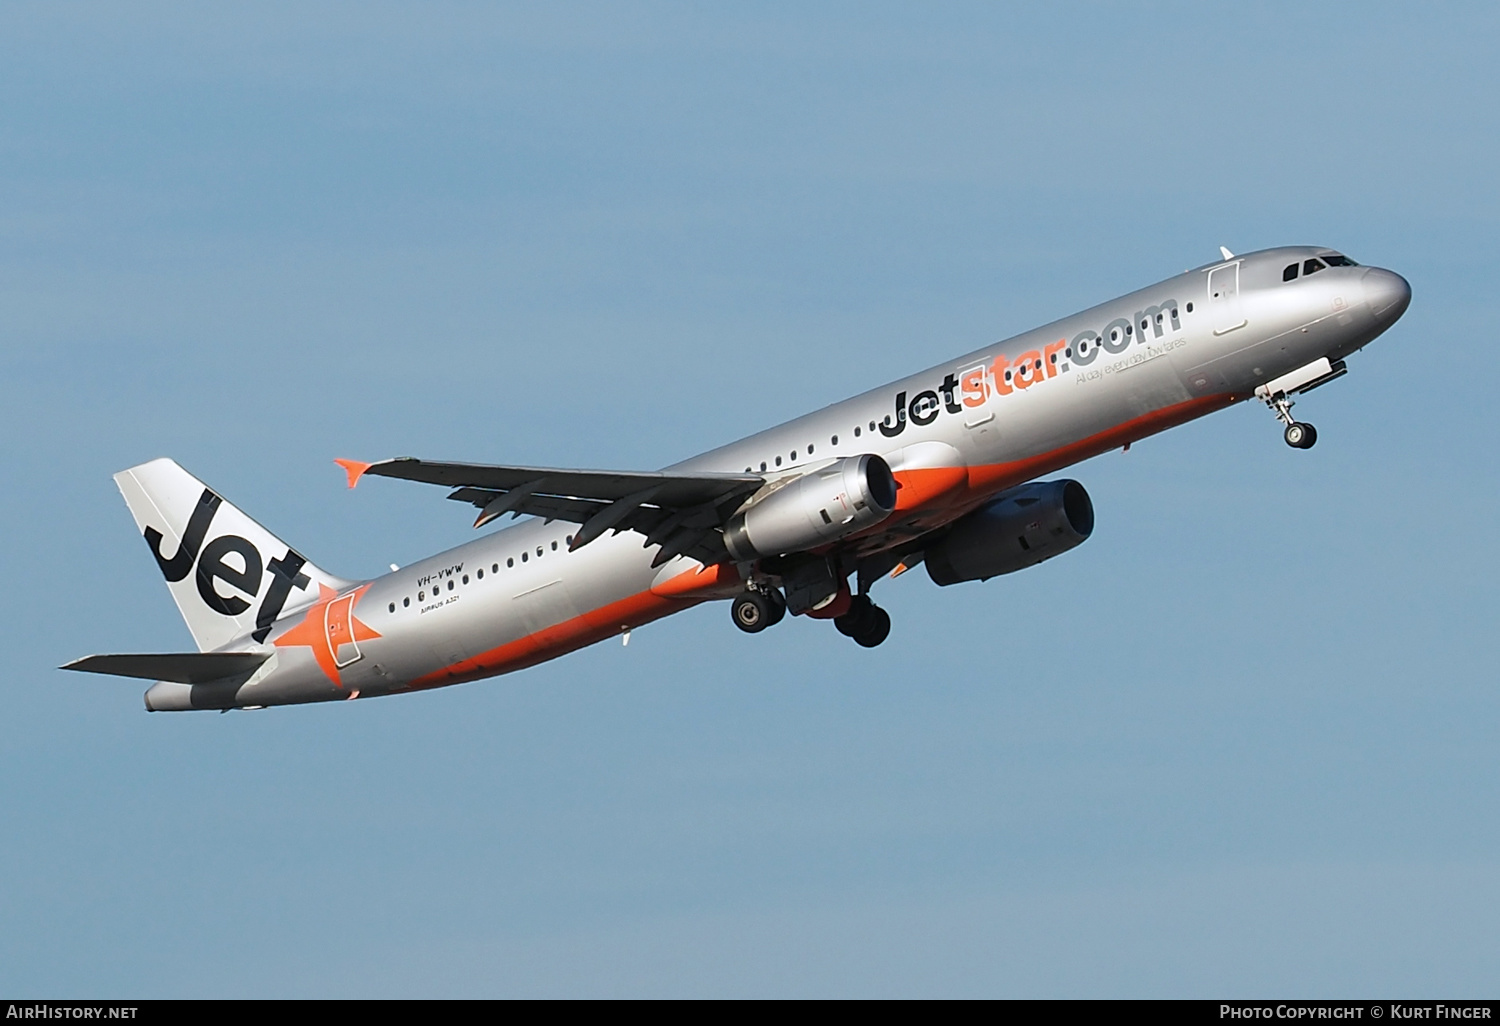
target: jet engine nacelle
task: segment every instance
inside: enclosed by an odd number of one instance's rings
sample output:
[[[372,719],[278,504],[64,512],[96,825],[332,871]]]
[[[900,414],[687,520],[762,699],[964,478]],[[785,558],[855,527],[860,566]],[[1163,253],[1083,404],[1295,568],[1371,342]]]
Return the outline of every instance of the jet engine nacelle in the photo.
[[[1024,569],[1073,548],[1088,538],[1094,527],[1094,512],[1090,498],[1081,483],[1071,480],[1032,483],[1010,490],[955,522],[944,537],[925,551],[925,563],[930,577],[936,584],[944,586],[967,581],[982,580]]]
[[[732,517],[724,530],[724,539],[731,556],[740,561],[807,550],[842,538],[884,520],[895,509],[897,485],[888,464],[878,455],[868,454],[841,458],[821,469],[811,471],[768,493]]]

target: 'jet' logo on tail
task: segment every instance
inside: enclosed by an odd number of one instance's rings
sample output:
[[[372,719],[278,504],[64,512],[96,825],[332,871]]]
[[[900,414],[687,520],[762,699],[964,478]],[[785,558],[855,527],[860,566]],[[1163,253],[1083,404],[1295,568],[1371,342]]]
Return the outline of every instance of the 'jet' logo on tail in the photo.
[[[172,584],[184,580],[196,564],[195,582],[200,598],[211,610],[226,616],[237,616],[249,608],[250,602],[236,595],[221,595],[214,584],[218,580],[253,598],[259,594],[267,570],[273,579],[256,614],[256,629],[251,633],[255,641],[263,642],[294,588],[306,589],[312,580],[301,571],[307,560],[289,547],[283,556],[265,563],[259,550],[246,538],[232,534],[219,535],[203,545],[210,526],[222,503],[221,497],[205,487],[184,531],[178,550],[170,559],[162,555],[161,547],[164,537],[161,531],[148,525],[142,533],[167,581]],[[225,562],[225,555],[237,553],[243,568]]]

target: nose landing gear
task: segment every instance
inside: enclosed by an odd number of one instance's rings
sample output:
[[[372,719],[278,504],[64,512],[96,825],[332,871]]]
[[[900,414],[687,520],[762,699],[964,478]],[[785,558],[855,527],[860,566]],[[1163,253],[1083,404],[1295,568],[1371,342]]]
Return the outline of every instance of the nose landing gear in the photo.
[[[1317,431],[1312,425],[1296,421],[1291,414],[1293,402],[1290,396],[1312,390],[1344,375],[1347,371],[1343,361],[1331,361],[1326,356],[1257,387],[1255,392],[1285,425],[1284,440],[1292,448],[1309,449],[1317,442]]]
[[[1299,422],[1292,417],[1291,410],[1294,403],[1285,393],[1276,393],[1263,398],[1267,405],[1286,426],[1284,430],[1284,441],[1291,447],[1301,449],[1311,449],[1317,441],[1317,430],[1311,423]]]

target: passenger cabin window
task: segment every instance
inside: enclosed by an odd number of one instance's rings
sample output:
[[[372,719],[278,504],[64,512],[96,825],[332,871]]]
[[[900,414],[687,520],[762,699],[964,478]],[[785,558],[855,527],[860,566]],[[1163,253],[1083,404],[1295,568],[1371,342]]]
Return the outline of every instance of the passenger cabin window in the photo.
[[[1323,269],[1327,266],[1320,260],[1314,258],[1304,261],[1302,272],[1305,275],[1310,275],[1318,271]]]
[[[1299,269],[1299,265],[1294,262],[1286,267],[1283,272],[1283,282],[1289,282],[1294,280],[1298,277]]]

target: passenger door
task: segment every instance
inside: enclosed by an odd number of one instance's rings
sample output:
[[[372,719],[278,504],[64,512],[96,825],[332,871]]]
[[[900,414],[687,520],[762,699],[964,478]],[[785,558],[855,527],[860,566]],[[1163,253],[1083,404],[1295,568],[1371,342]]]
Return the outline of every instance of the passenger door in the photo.
[[[1215,269],[1209,273],[1208,289],[1213,333],[1218,337],[1247,324],[1242,312],[1238,286],[1239,261]]]

